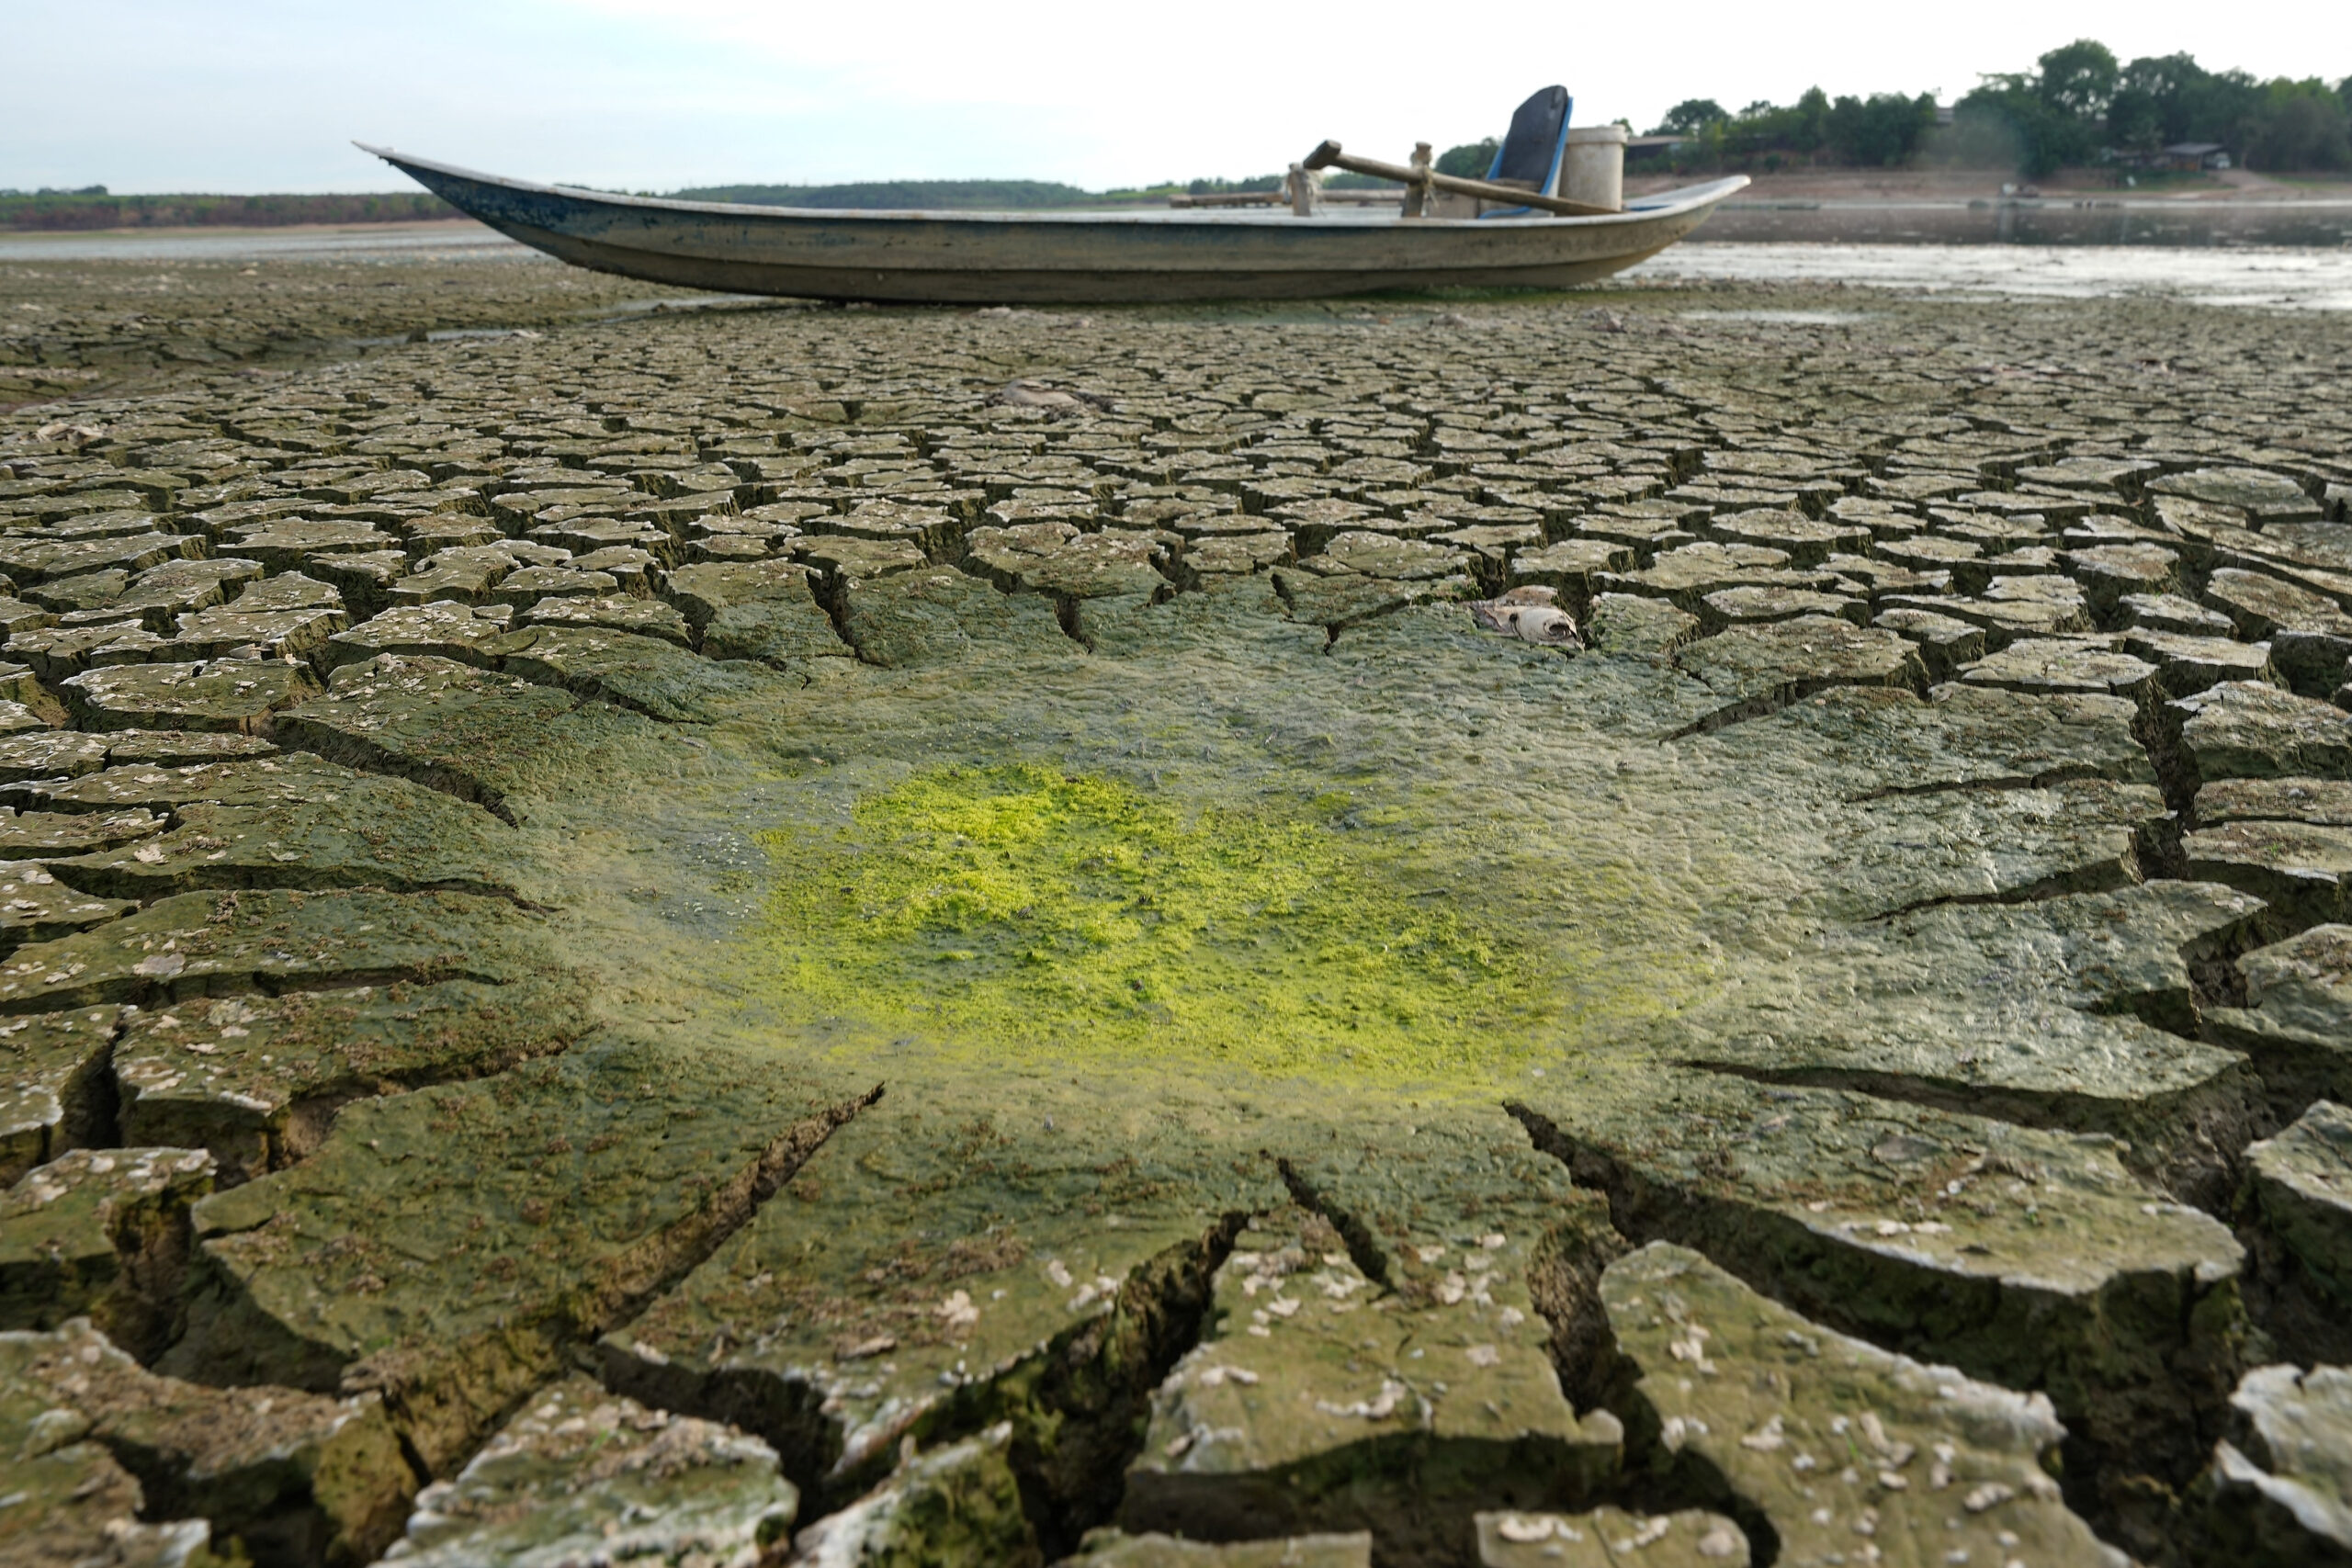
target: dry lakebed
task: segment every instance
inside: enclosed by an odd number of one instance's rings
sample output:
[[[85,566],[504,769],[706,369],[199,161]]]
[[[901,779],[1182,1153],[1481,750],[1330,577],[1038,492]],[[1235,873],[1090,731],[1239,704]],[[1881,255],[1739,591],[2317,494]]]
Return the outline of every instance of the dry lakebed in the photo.
[[[0,1562],[35,1564],[448,1564],[2016,1565],[2352,1562],[2352,360],[2344,320],[2151,299],[1996,300],[1759,282],[1259,310],[867,310],[696,299],[512,257],[0,260]]]

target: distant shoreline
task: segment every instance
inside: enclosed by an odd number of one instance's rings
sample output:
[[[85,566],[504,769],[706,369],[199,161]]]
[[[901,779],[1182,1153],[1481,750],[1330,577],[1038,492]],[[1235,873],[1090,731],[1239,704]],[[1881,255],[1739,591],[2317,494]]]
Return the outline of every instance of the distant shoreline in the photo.
[[[1759,185],[1725,204],[1685,243],[1984,244],[2141,246],[2262,245],[2334,249],[2352,242],[2352,186],[2297,188],[2291,197],[2220,189],[2189,201],[2108,191],[2053,191],[2036,197],[2002,197],[1952,184],[1928,188],[1864,190],[1857,180],[1833,195],[1816,176],[1810,183],[1817,195]],[[250,226],[201,225],[66,231],[0,231],[0,263],[130,260],[218,264],[368,256],[425,260],[448,252],[535,260],[537,254],[469,217],[419,220]]]
[[[21,228],[0,225],[0,237],[61,243],[105,239],[209,237],[225,240],[254,236],[348,235],[446,235],[456,239],[471,234],[504,242],[504,237],[473,219],[460,215],[444,215],[423,219],[368,221],[237,225],[209,224],[175,225],[134,225],[103,229],[54,229]]]
[[[1725,212],[1822,210],[1853,217],[2005,203],[2023,211],[2079,208],[2132,213],[2228,212],[2252,208],[2301,210],[2352,204],[2352,181],[2303,175],[2280,177],[2242,170],[2154,176],[2141,187],[2119,186],[2104,169],[2066,169],[2032,186],[1994,169],[1785,168],[1751,174],[1752,186]],[[11,237],[151,235],[159,238],[311,232],[458,232],[470,224],[434,196],[416,192],[301,195],[0,195],[0,234]],[[1092,194],[1031,180],[865,183],[946,199],[917,203],[922,210],[1120,210],[1160,204],[1136,189]],[[1637,167],[1626,172],[1627,195],[1645,195],[1710,176]],[[744,186],[709,187],[695,194],[702,199],[723,199],[726,191],[842,192],[865,186]],[[865,203],[819,202],[820,209],[874,209]],[[999,204],[978,201],[999,186],[1007,198]]]
[[[1982,211],[2003,206],[2024,211],[2115,210],[2141,213],[2185,215],[2199,212],[2290,212],[2352,208],[2352,184],[2280,197],[2221,193],[2190,199],[2088,190],[2054,190],[2030,197],[1927,190],[1866,195],[1803,195],[1774,191],[1758,181],[1748,192],[1722,203],[1719,211],[1867,213],[1904,211]],[[101,229],[37,229],[0,225],[0,238],[61,242],[110,239],[326,235],[472,236],[504,239],[488,226],[461,215],[415,220],[249,225],[135,225]],[[1645,179],[1627,182],[1628,196],[1650,194],[1676,183]],[[1098,209],[1069,209],[1073,211],[1123,210],[1141,204],[1107,202]]]
[[[374,193],[264,194],[244,195],[205,193],[118,195],[95,187],[87,191],[0,192],[0,230],[44,232],[92,231],[117,229],[287,227],[312,224],[431,222],[449,219],[454,211],[435,195],[417,190]]]

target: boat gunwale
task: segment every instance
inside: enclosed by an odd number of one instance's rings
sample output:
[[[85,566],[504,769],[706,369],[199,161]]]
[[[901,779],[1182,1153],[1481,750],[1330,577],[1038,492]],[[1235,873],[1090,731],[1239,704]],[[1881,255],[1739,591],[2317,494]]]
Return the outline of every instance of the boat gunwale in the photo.
[[[400,168],[413,167],[519,192],[662,212],[747,219],[810,220],[857,225],[923,222],[1097,226],[1121,223],[1141,227],[1279,227],[1302,221],[1290,210],[1145,209],[1133,211],[798,208],[741,203],[704,202],[611,192],[515,179],[405,153],[356,141],[355,146]],[[1409,222],[1419,229],[1474,230],[1486,232],[1610,227],[1669,218],[1718,202],[1751,182],[1742,174],[1641,197],[1618,213],[1578,217],[1550,215],[1479,219],[1404,219],[1399,212],[1324,209],[1305,221],[1329,229],[1385,230]]]

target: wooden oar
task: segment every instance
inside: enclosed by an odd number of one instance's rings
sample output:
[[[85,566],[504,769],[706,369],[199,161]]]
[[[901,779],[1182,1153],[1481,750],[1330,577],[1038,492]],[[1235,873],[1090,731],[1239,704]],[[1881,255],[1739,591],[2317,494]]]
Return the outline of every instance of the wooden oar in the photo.
[[[1333,167],[1411,186],[1420,185],[1517,207],[1528,207],[1568,216],[1615,216],[1619,209],[1564,200],[1508,186],[1443,175],[1426,167],[1410,167],[1345,154],[1338,141],[1326,140],[1303,161],[1305,169],[1313,170]]]

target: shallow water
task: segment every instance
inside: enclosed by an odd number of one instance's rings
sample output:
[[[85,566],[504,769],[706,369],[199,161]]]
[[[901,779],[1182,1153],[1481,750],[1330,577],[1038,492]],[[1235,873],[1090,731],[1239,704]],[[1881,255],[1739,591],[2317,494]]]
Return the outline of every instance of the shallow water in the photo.
[[[2018,202],[1894,201],[1729,201],[1716,210],[1703,230],[1707,241],[2055,246],[2312,246],[2333,248],[2352,244],[2352,202],[2340,200],[2221,201],[2119,197]]]
[[[447,259],[525,258],[535,254],[485,226],[467,220],[411,224],[215,231],[176,230],[0,234],[0,260],[25,262],[98,260],[224,261],[273,258],[303,259],[377,258],[423,262]]]
[[[2206,304],[2315,310],[2352,310],[2352,249],[2272,247],[2064,246],[1785,243],[1703,243],[1694,240],[1674,247],[1623,275],[1630,278],[1833,283],[1923,292],[2028,298],[2112,298],[2146,294]]]

